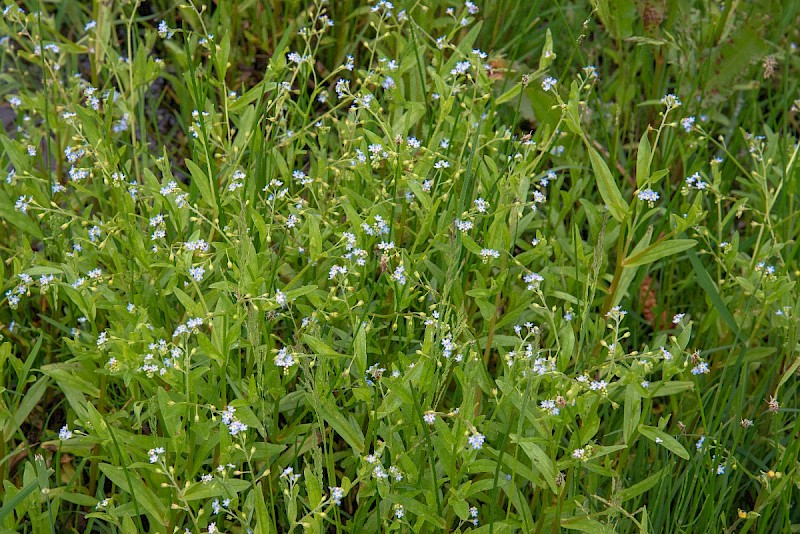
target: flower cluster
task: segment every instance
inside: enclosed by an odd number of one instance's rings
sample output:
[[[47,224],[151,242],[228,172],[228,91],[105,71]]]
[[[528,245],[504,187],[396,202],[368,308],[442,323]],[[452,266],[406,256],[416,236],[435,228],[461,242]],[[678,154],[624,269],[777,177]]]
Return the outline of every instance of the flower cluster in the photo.
[[[285,346],[278,351],[278,352],[274,359],[275,365],[284,369],[284,373],[288,373],[289,369],[297,363],[292,355]]]
[[[185,335],[191,333],[196,333],[199,327],[203,325],[204,321],[201,317],[196,317],[188,319],[186,323],[178,326],[173,333],[173,337],[177,337],[181,335]]]
[[[652,207],[655,202],[659,200],[659,194],[648,187],[647,189],[639,191],[636,197],[640,200],[645,201]]]
[[[478,450],[481,449],[485,441],[485,436],[476,431],[471,435],[470,435],[467,441],[469,446],[474,450]]]
[[[229,405],[222,414],[222,421],[228,428],[230,435],[235,436],[246,431],[248,427],[234,416],[236,409]]]
[[[688,188],[693,188],[699,190],[704,190],[708,188],[708,184],[702,180],[700,174],[696,172],[684,180]]]

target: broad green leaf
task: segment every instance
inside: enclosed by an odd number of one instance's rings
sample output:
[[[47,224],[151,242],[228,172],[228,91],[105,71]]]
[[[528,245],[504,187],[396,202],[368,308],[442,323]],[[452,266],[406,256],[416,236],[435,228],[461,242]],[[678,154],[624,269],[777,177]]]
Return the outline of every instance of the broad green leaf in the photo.
[[[244,399],[238,399],[231,402],[230,405],[236,408],[236,417],[243,423],[249,427],[258,430],[262,437],[266,437],[267,433],[260,418],[256,416],[250,406],[250,402]]]
[[[690,381],[669,381],[657,386],[653,391],[652,396],[654,397],[669,396],[685,391],[690,390],[694,388],[694,383]]]
[[[625,219],[627,213],[628,207],[608,166],[597,151],[592,146],[587,146],[598,189],[603,200],[608,207],[611,214],[615,219],[621,222]]]
[[[323,491],[322,493],[322,485],[312,469],[309,467],[305,467],[303,474],[303,480],[305,484],[309,502],[311,508],[314,509],[322,502]]]
[[[569,99],[567,103],[565,120],[570,131],[578,135],[583,135],[578,108],[580,101],[580,94],[578,85],[576,81],[573,81],[571,85]]]
[[[556,481],[557,474],[554,462],[539,445],[529,438],[523,438],[518,441],[519,445],[526,454],[531,460],[533,468],[540,473],[554,494],[558,494],[558,489]]]
[[[71,503],[86,507],[93,507],[97,504],[98,500],[97,498],[83,493],[64,491],[65,486],[60,486],[62,487],[52,489],[50,495]]]
[[[638,267],[635,266],[631,267],[624,267],[619,282],[615,288],[615,292],[612,296],[611,303],[612,306],[618,306],[625,294],[631,289],[631,285],[638,271]],[[646,233],[636,245],[630,255],[634,255],[644,250],[650,245],[650,241],[652,237],[653,230],[653,226],[648,226]]]
[[[51,274],[56,275],[56,274],[60,275],[64,273],[63,269],[55,267],[41,265],[37,265],[29,268],[24,271],[31,276],[38,276]]]
[[[474,254],[479,256],[481,251],[481,247],[469,236],[465,234],[462,234],[461,237],[462,242],[467,249]]]
[[[669,169],[662,169],[654,172],[650,172],[649,178],[651,184],[657,184],[658,182],[669,174]]]
[[[212,177],[207,176],[205,172],[196,164],[187,158],[185,161],[186,165],[190,172],[192,177],[192,183],[196,185],[201,197],[209,207],[213,209],[216,214],[217,211],[217,203],[214,191],[214,187]]]
[[[312,292],[316,290],[318,286],[314,284],[309,285],[305,285],[305,286],[290,290],[286,292],[286,297],[290,302],[300,297]]]
[[[496,99],[495,102],[498,106],[499,105],[506,103],[510,101],[516,97],[521,93],[522,86],[521,84],[517,84]]]
[[[354,358],[353,362],[357,376],[363,376],[366,371],[367,365],[367,350],[366,329],[365,325],[358,328],[358,330],[354,342]]]
[[[658,428],[645,425],[639,425],[638,429],[641,434],[664,447],[675,454],[686,460],[690,458],[689,454],[686,450],[675,438]]]
[[[558,368],[561,370],[566,369],[572,359],[575,347],[575,333],[571,323],[565,322],[559,330],[558,333],[558,338],[561,344],[558,356]]]
[[[166,526],[167,522],[167,507],[147,486],[138,476],[130,471],[126,474],[123,468],[108,464],[102,463],[99,466],[100,470],[117,486],[128,494],[135,494],[136,499],[149,514],[154,519],[162,526]],[[128,483],[128,477],[130,480],[130,486]]]
[[[229,112],[236,112],[253,102],[260,99],[265,94],[269,95],[274,91],[278,82],[262,80],[251,89],[247,91],[235,100],[229,107]]]
[[[42,373],[54,379],[58,384],[60,388],[66,387],[71,387],[85,394],[95,397],[100,397],[100,389],[81,375],[85,373],[79,365],[68,363],[53,364],[45,365],[40,368]]]
[[[42,239],[43,235],[39,226],[31,217],[30,213],[26,214],[18,211],[13,208],[17,198],[12,199],[4,192],[0,190],[0,220],[4,220],[21,230],[31,237],[38,239]]]
[[[0,143],[2,143],[5,153],[8,157],[16,170],[22,170],[27,168],[30,164],[30,158],[25,155],[22,149],[17,142],[7,137],[6,135],[0,134]]]
[[[213,497],[226,497],[230,498],[252,486],[249,481],[235,478],[221,479],[217,478],[208,483],[198,482],[192,484],[184,493],[184,499],[188,501],[209,499]]]
[[[570,530],[575,530],[592,534],[613,534],[614,530],[609,526],[587,516],[583,516],[579,517],[563,518],[560,523],[561,527]]]
[[[667,469],[664,468],[643,480],[633,485],[618,492],[615,496],[615,501],[621,503],[634,498],[650,490],[651,489],[666,476],[671,476],[671,473],[666,473]]]
[[[425,503],[419,501],[404,493],[393,493],[387,497],[387,502],[401,504],[405,509],[408,512],[419,519],[425,520],[433,525],[438,529],[445,529],[445,523],[443,518],[435,514],[435,509]]]
[[[21,490],[12,497],[6,501],[0,510],[0,521],[3,521],[4,518],[14,511],[16,507],[20,505],[29,495],[39,487],[39,483],[38,480],[33,480]]]
[[[265,534],[269,534],[275,531],[272,520],[267,509],[266,504],[267,498],[264,494],[261,482],[258,482],[255,491],[254,497],[255,502],[256,522],[257,532],[262,532]]]
[[[689,249],[687,255],[689,260],[697,277],[697,282],[705,291],[711,300],[714,307],[726,324],[729,327],[736,337],[739,337],[739,331],[738,326],[733,316],[722,299],[714,283],[696,254],[693,250]]]
[[[358,455],[364,451],[364,436],[360,429],[347,420],[340,409],[329,399],[322,399],[317,407],[323,421],[327,424],[349,444]]]
[[[679,253],[689,249],[695,246],[697,242],[692,239],[670,239],[658,241],[640,252],[626,258],[623,262],[623,266],[628,267],[640,266],[654,262],[664,257]]]
[[[555,57],[553,53],[553,40],[550,28],[547,28],[545,34],[545,41],[540,57],[539,66],[538,68],[540,71],[546,69],[554,61]]]
[[[633,0],[591,0],[599,18],[603,24],[605,31],[618,40],[627,39],[632,35],[634,23],[637,17],[637,12],[636,5]]]
[[[624,410],[623,433],[623,439],[626,444],[629,443],[632,436],[639,423],[641,415],[641,397],[637,389],[635,384],[629,384],[626,386]]]
[[[627,445],[621,445],[596,446],[593,448],[591,458],[593,459],[612,454],[620,450],[627,448]]]
[[[180,302],[184,308],[186,312],[192,315],[198,315],[202,313],[202,309],[198,307],[198,306],[189,295],[180,289],[176,287],[173,288],[173,292]]]
[[[790,366],[786,370],[783,374],[775,390],[777,396],[777,391],[792,377],[800,366],[800,356],[798,356]]]
[[[9,440],[16,430],[28,417],[33,408],[38,404],[46,390],[50,379],[46,376],[42,376],[35,384],[28,389],[24,397],[10,419],[8,419],[3,430],[3,437],[6,442]]]
[[[341,358],[345,356],[337,352],[323,341],[315,337],[308,334],[303,334],[303,340],[316,355],[321,356]]]
[[[310,258],[315,261],[320,257],[322,250],[322,241],[320,229],[320,216],[312,212],[308,217],[308,222],[307,229],[309,237],[309,244],[310,242],[309,250]]]

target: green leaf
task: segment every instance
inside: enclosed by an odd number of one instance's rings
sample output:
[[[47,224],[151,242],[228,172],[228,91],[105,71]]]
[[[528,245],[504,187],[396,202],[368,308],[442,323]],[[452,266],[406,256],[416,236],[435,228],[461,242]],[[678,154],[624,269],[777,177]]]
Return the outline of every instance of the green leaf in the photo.
[[[310,467],[305,467],[303,475],[303,481],[305,482],[306,490],[308,497],[310,508],[315,509],[319,506],[322,501],[323,492],[322,491],[322,486],[319,479]]]
[[[518,441],[519,445],[531,460],[533,468],[537,470],[542,476],[554,494],[558,494],[558,488],[556,482],[557,475],[555,465],[552,459],[547,455],[543,449],[530,438],[523,438]]]
[[[598,402],[594,402],[586,413],[581,414],[583,424],[579,430],[580,440],[582,443],[586,443],[594,437],[599,430],[600,420],[600,416],[597,410],[598,406]]]
[[[474,48],[474,45],[480,35],[483,23],[483,20],[477,20],[468,33],[459,41],[458,48],[466,58]],[[460,59],[458,54],[453,54],[450,60],[454,62],[460,60]],[[447,68],[448,72],[452,66]]]
[[[648,137],[648,133],[646,130],[640,140],[638,148],[636,166],[636,179],[637,187],[641,187],[650,179],[650,162],[652,152]]]
[[[718,292],[716,286],[700,261],[696,253],[692,250],[688,250],[687,255],[690,262],[697,277],[697,282],[705,291],[711,300],[712,304],[726,324],[738,339],[739,331],[737,323]]]
[[[58,384],[59,388],[69,387],[96,398],[100,396],[100,389],[81,375],[84,374],[80,366],[68,363],[53,364],[45,365],[40,368],[42,373],[54,379]]]
[[[690,390],[694,388],[694,383],[689,381],[669,381],[655,387],[651,396],[653,397],[670,396],[681,392]]]
[[[499,105],[506,103],[510,101],[521,93],[522,86],[521,84],[517,84],[496,99],[496,104]]]
[[[265,498],[261,481],[256,485],[255,498],[256,522],[257,532],[262,532],[265,534],[269,534],[275,531],[272,521],[267,509],[266,504],[267,499]]]
[[[666,473],[665,474],[666,468],[664,468],[643,480],[633,485],[618,492],[615,496],[615,501],[621,503],[634,498],[650,490],[665,476],[670,476],[670,474]]]
[[[320,218],[318,214],[312,213],[308,217],[308,222],[307,229],[309,237],[309,254],[311,259],[315,261],[320,257],[322,250],[322,241],[320,229]]]
[[[129,472],[127,478],[123,469],[109,464],[103,463],[99,465],[100,470],[117,486],[122,490],[129,494],[134,495],[136,499],[150,515],[154,519],[162,526],[166,526],[167,508],[164,504],[146,485],[137,475]],[[131,482],[130,487],[128,484],[128,476]]]
[[[438,529],[445,529],[445,523],[443,518],[433,513],[430,505],[421,502],[405,494],[392,494],[387,497],[387,502],[400,504],[404,507],[406,511],[418,518],[429,522]]]
[[[0,510],[0,522],[2,522],[4,518],[14,511],[15,508],[20,504],[34,491],[38,488],[39,484],[38,480],[34,480],[17,493],[11,498],[7,500]]]
[[[631,383],[626,386],[624,410],[623,433],[623,439],[626,444],[629,443],[638,424],[641,416],[641,397],[637,389],[635,384]]]
[[[173,292],[180,302],[184,308],[187,313],[195,315],[200,315],[202,312],[202,308],[198,307],[198,306],[189,295],[180,289],[176,287],[173,288]]]
[[[42,232],[38,224],[34,222],[29,215],[15,210],[13,206],[15,202],[4,192],[0,191],[0,220],[4,220],[15,226],[29,236],[39,239],[43,238]]]
[[[493,303],[488,300],[484,298],[477,298],[475,301],[480,309],[481,317],[486,321],[490,320],[496,313],[496,307]]]
[[[790,377],[794,375],[797,370],[800,366],[800,355],[795,360],[786,370],[783,374],[775,390],[777,396],[777,391],[788,381]]]
[[[33,266],[25,270],[26,274],[33,276],[38,276],[50,274],[57,274],[59,275],[64,273],[63,269],[55,267],[50,267],[42,265],[36,265],[38,266]]]
[[[18,143],[12,140],[5,135],[0,134],[0,142],[3,146],[6,155],[10,160],[16,171],[20,171],[27,168],[30,164],[30,159],[25,156],[22,149]]]
[[[562,519],[560,524],[564,529],[575,530],[592,534],[613,534],[614,530],[610,527],[594,519],[587,516],[583,516],[579,517],[575,517]]]
[[[602,22],[606,32],[618,40],[629,38],[633,32],[633,26],[636,19],[637,11],[633,0],[593,0],[592,3],[596,11],[599,18]]]
[[[192,183],[196,185],[202,199],[206,202],[207,206],[211,207],[216,214],[217,210],[217,203],[213,188],[212,180],[199,166],[189,159],[185,160],[186,165],[190,172],[192,177]]]
[[[638,429],[641,434],[664,447],[675,454],[686,460],[690,458],[689,454],[685,448],[674,438],[659,428],[645,425],[639,425]]]
[[[575,347],[575,334],[573,329],[571,323],[565,322],[559,330],[558,333],[558,338],[561,345],[557,360],[559,369],[562,370],[566,369],[572,359]]]
[[[646,506],[643,506],[642,509],[640,524],[640,528],[639,533],[642,534],[648,534],[649,532],[648,526],[649,522],[648,512]]]
[[[628,209],[628,205],[625,201],[609,168],[598,152],[592,146],[587,146],[591,163],[597,182],[598,190],[605,203],[608,207],[611,214],[615,219],[621,222],[624,220]]]
[[[181,426],[181,411],[173,408],[176,403],[162,387],[159,387],[156,394],[156,398],[158,402],[160,412],[164,422],[168,435],[175,436],[179,435],[179,433]]]
[[[97,498],[83,493],[63,491],[66,486],[62,486],[53,490],[50,494],[58,497],[58,498],[71,503],[86,507],[94,507],[98,502]]]
[[[481,248],[471,237],[467,235],[462,233],[461,238],[462,242],[467,249],[475,255],[480,256]]]
[[[697,242],[692,239],[669,239],[655,242],[644,250],[627,258],[623,262],[623,267],[629,267],[640,266],[654,262],[664,257],[676,254],[687,250],[695,246]]]
[[[571,85],[570,94],[566,110],[567,112],[565,118],[568,128],[574,133],[578,135],[582,135],[582,130],[578,108],[580,101],[580,92],[577,82],[573,81]]]
[[[364,451],[364,437],[361,429],[350,423],[332,401],[328,399],[322,399],[317,407],[317,409],[323,421],[334,429],[359,455]]]
[[[214,497],[228,497],[230,498],[251,486],[250,482],[245,480],[233,478],[229,478],[224,480],[219,479],[215,479],[208,483],[199,482],[192,484],[184,494],[184,499],[187,501],[208,499]]]
[[[631,285],[638,271],[638,267],[624,267],[621,276],[611,300],[611,305],[616,306],[620,303],[625,294],[631,287]],[[631,253],[632,256],[644,250],[649,246],[653,231],[653,226],[648,226],[647,230],[642,238],[636,245]]]
[[[247,91],[234,101],[229,107],[229,112],[236,112],[253,102],[260,99],[265,94],[271,94],[277,86],[277,82],[263,80]]]
[[[546,28],[545,43],[542,49],[538,68],[540,71],[546,69],[554,61],[555,57],[553,53],[553,40],[550,28]]]
[[[749,66],[755,59],[767,54],[769,49],[761,35],[761,31],[751,23],[743,25],[736,25],[736,29],[731,37],[726,40],[725,44],[716,48],[716,53],[709,59],[714,66],[715,74],[705,83],[706,91],[716,93],[729,94],[735,90],[736,82],[740,80],[743,72],[747,71]]]
[[[286,292],[286,297],[290,302],[300,297],[310,293],[316,290],[318,286],[315,284],[310,285],[305,285],[305,286],[290,290]]]
[[[338,358],[343,358],[344,356],[336,351],[321,340],[308,334],[303,334],[303,341],[307,344],[313,353],[319,356],[333,357]]]
[[[651,184],[657,184],[658,182],[669,174],[669,169],[663,169],[650,173],[649,179]]]
[[[357,376],[363,376],[366,371],[367,359],[366,328],[362,325],[358,330],[354,343],[354,358],[353,362]]]
[[[256,415],[250,407],[250,402],[244,399],[238,399],[231,402],[230,404],[236,408],[236,415],[238,419],[249,427],[258,430],[262,437],[266,437],[267,433],[260,418]]]
[[[3,433],[4,439],[7,443],[16,430],[27,418],[32,410],[39,402],[45,392],[50,379],[46,376],[43,376],[32,386],[28,390],[11,418],[7,419]]]
[[[593,459],[612,454],[620,450],[627,448],[627,445],[617,444],[619,445],[600,446],[596,446],[593,448],[591,458]]]

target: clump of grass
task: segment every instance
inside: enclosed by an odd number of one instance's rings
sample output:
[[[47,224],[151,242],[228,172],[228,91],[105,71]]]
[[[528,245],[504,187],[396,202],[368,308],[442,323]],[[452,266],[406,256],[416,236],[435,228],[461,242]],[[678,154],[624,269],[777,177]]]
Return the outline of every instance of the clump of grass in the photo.
[[[143,3],[7,7],[2,15],[2,65],[10,127],[0,139],[7,178],[0,188],[2,268],[2,509],[3,529],[24,532],[368,532],[383,531],[784,532],[800,521],[792,503],[797,499],[797,323],[794,114],[790,82],[794,61],[760,13],[734,5],[693,10],[655,5],[613,10],[609,2],[525,11],[514,2],[489,5],[484,14],[477,3],[328,2],[316,1],[264,5]],[[797,14],[789,7],[770,7],[787,25]]]

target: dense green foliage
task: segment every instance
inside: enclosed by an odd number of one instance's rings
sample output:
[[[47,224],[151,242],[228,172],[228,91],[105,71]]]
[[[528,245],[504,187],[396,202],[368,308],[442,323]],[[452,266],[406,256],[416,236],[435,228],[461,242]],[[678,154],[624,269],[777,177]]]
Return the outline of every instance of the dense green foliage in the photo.
[[[788,532],[800,529],[800,423],[797,418],[799,205],[796,29],[800,8],[795,2],[650,0],[456,2],[250,1],[31,2],[7,5],[0,20],[3,115],[0,197],[0,378],[0,532],[560,532]]]

